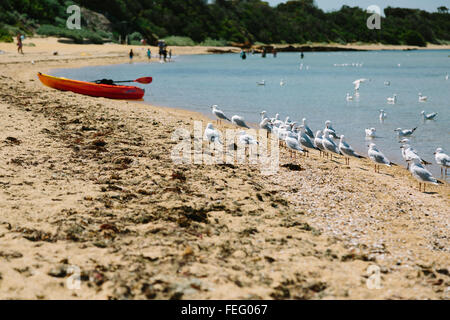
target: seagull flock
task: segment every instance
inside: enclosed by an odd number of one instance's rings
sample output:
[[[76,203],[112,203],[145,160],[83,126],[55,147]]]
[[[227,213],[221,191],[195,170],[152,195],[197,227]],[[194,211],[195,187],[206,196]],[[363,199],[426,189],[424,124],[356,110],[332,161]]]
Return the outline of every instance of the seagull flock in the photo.
[[[333,155],[344,156],[346,165],[350,164],[350,158],[365,158],[356,152],[347,141],[343,135],[338,135],[331,122],[326,120],[324,129],[313,132],[307,123],[307,118],[302,119],[301,124],[291,121],[289,116],[283,122],[278,113],[272,118],[267,117],[267,111],[260,112],[261,120],[259,128],[266,131],[268,135],[273,134],[278,138],[280,142],[290,153],[291,157],[298,154],[307,156],[310,150],[316,150],[320,152],[320,156],[333,159]],[[395,132],[400,140],[403,159],[407,162],[409,171],[419,182],[419,190],[425,190],[425,184],[432,184],[437,185],[442,183],[434,177],[424,166],[431,164],[421,158],[416,150],[412,147],[409,139],[418,128],[408,129],[397,128]],[[378,148],[374,143],[370,143],[368,151],[368,157],[374,164],[376,173],[379,173],[382,165],[390,167],[394,165]],[[242,129],[250,129],[243,117],[236,115],[230,118],[215,105],[210,108],[218,123],[225,120]],[[447,175],[447,170],[450,166],[450,156],[444,153],[443,148],[438,148],[435,153],[435,161],[441,168],[441,174]],[[206,127],[204,136],[206,140],[213,143],[218,142],[222,144],[219,131],[214,128],[211,122]],[[240,131],[238,142],[246,146],[259,144],[257,140],[245,131]],[[366,138],[372,138],[376,137],[376,128],[366,129]],[[380,120],[386,119],[386,114],[384,110],[380,110]],[[422,112],[425,117],[429,116]]]
[[[283,122],[280,118],[280,114],[276,114],[274,118],[269,118],[266,111],[260,112],[261,120],[259,128],[266,131],[268,135],[273,134],[279,139],[281,146],[287,148],[291,157],[298,154],[308,156],[309,150],[316,150],[320,152],[320,157],[325,157],[333,159],[333,155],[339,155],[344,157],[346,165],[350,164],[350,158],[365,158],[356,152],[347,141],[343,135],[339,136],[329,120],[325,122],[324,130],[319,130],[314,134],[308,125],[305,117],[300,123],[291,121],[289,116]],[[411,145],[409,138],[414,135],[418,127],[410,129],[398,128],[394,130],[401,145],[401,153],[412,176],[419,181],[419,190],[425,191],[426,184],[432,184],[437,185],[442,183],[434,177],[424,166],[432,164],[423,159]],[[390,167],[394,165],[378,148],[374,143],[369,143],[367,156],[374,164],[375,172],[379,174],[381,165]],[[213,105],[212,112],[219,122],[225,120],[240,128],[250,129],[242,116],[234,115],[230,120],[218,106]],[[442,148],[438,148],[434,154],[436,163],[441,169],[441,176],[447,176],[447,170],[450,166],[450,157]],[[209,123],[205,131],[205,139],[211,142],[220,141],[220,133]],[[359,92],[362,84],[372,80],[363,78],[354,81],[354,96],[347,92],[346,101],[353,101],[355,97],[359,97]],[[239,143],[247,145],[258,144],[257,140],[243,130],[239,135]],[[422,111],[421,115],[424,121],[435,120],[438,114]],[[366,139],[371,140],[376,138],[376,128],[369,128],[365,130]],[[387,104],[396,104],[399,96],[395,94],[387,99]],[[379,117],[381,123],[386,121],[388,114],[381,108]],[[428,97],[419,92],[419,102],[427,102]],[[266,80],[256,83],[261,86],[266,85]],[[391,86],[391,81],[385,81],[384,86]],[[280,85],[284,86],[287,81],[281,80]]]

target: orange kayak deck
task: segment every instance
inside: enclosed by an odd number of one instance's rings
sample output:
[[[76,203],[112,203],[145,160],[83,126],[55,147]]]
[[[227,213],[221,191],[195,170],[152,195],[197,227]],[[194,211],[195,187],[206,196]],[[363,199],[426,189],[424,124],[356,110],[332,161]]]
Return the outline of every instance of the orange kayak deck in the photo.
[[[46,74],[38,73],[38,76],[41,82],[48,87],[63,91],[69,91],[80,94],[96,97],[102,97],[112,99],[137,100],[141,100],[145,94],[145,90],[137,87],[132,86],[110,85],[93,83],[51,76]]]

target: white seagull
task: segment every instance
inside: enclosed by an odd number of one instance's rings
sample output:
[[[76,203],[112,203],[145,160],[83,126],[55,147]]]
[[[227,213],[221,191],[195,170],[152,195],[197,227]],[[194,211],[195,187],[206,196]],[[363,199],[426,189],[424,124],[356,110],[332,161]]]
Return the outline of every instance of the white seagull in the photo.
[[[249,129],[251,128],[245,123],[244,118],[241,117],[237,115],[236,115],[232,117],[231,122],[235,125],[239,127],[241,127]]]
[[[423,96],[422,93],[419,93],[419,102],[425,102],[429,99],[428,98],[427,96]]]
[[[369,158],[375,163],[375,172],[379,172],[379,166],[381,165],[385,165],[389,167],[391,167],[391,163],[389,159],[381,152],[377,149],[376,145],[372,143],[369,147],[368,154]],[[377,171],[377,167],[378,165],[378,169]]]
[[[346,98],[347,101],[353,101],[354,97],[349,93],[347,93]]]
[[[428,162],[420,157],[416,149],[414,149],[409,143],[409,139],[405,139],[401,141],[404,144],[401,146],[402,152],[402,156],[404,160],[408,163],[408,167],[407,167],[409,170],[409,162],[416,159],[420,161],[420,163],[425,164],[423,165],[428,165],[432,164]]]
[[[347,165],[349,165],[350,159],[350,157],[363,158],[361,155],[357,154],[351,146],[345,142],[345,138],[344,135],[341,135],[340,139],[339,148],[340,152],[344,155],[345,159]]]
[[[341,155],[341,153],[338,146],[337,146],[331,138],[332,131],[328,130],[330,129],[325,129],[324,132],[324,134],[322,138],[322,142],[323,148],[327,151],[331,152],[331,161],[332,159],[332,155],[333,153]]]
[[[257,85],[261,86],[265,86],[266,85],[266,81],[265,80],[261,80],[263,81],[257,82]]]
[[[303,154],[306,152],[300,145],[299,139],[294,137],[290,135],[287,135],[285,139],[286,146],[292,151],[299,152],[301,153],[299,154]],[[291,155],[292,157],[292,152]]]
[[[322,153],[326,152],[323,146],[323,138],[322,140],[323,133],[320,129],[319,132],[318,130],[314,139],[314,143],[316,147],[320,150],[320,154],[322,157]]]
[[[394,94],[393,97],[389,97],[387,98],[387,102],[390,104],[395,104],[397,103],[397,99],[398,95],[396,94]]]
[[[325,130],[329,130],[330,132],[329,134],[335,139],[339,139],[339,138],[336,133],[336,131],[332,126],[332,125],[331,121],[327,120],[325,124],[326,126],[323,132],[324,132],[324,136],[325,134]]]
[[[214,105],[210,108],[212,109],[212,113],[218,118],[218,121],[223,120],[231,121],[224,113],[223,111],[219,110],[217,105]]]
[[[299,138],[300,144],[304,147],[310,149],[319,150],[309,136],[306,131],[305,127],[302,125],[298,127],[300,128]]]
[[[314,134],[307,124],[307,119],[305,118],[303,118],[302,121],[303,126],[305,130],[305,132],[311,139],[315,139]]]
[[[209,142],[213,143],[217,141],[221,144],[222,144],[221,140],[220,139],[220,135],[219,131],[215,130],[212,123],[208,123],[204,133],[204,138]]]
[[[423,182],[423,192],[425,192],[426,183],[436,185],[442,184],[442,183],[432,176],[432,174],[421,164],[419,160],[415,159],[410,162],[412,163],[411,164],[409,170],[414,178],[419,181],[419,191],[421,191],[421,187]]]
[[[384,121],[387,117],[387,113],[383,110],[380,110],[380,117],[379,115],[380,122],[384,122]]]
[[[402,128],[398,128],[393,131],[398,133],[398,137],[408,137],[412,136],[414,132],[419,128],[417,126],[416,128],[403,130]]]
[[[375,138],[376,136],[376,130],[375,128],[371,128],[369,129],[365,129],[366,138]]]
[[[259,143],[255,138],[248,134],[244,131],[241,131],[239,134],[239,143],[245,145],[258,145]]]
[[[438,114],[438,113],[425,114],[427,113],[424,111],[422,111],[421,114],[423,116],[424,120],[434,120]]]
[[[285,86],[286,84],[285,80],[283,79],[281,79],[280,84],[280,86]]]
[[[435,154],[435,158],[436,162],[441,168],[441,175],[443,175],[445,168],[445,175],[447,175],[447,169],[450,168],[450,156],[444,153],[443,149],[442,148],[438,148],[434,154]]]

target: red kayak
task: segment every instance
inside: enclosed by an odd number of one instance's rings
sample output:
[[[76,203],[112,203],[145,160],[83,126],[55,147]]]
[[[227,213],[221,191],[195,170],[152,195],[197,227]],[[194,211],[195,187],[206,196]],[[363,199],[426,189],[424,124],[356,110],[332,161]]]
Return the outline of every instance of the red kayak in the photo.
[[[49,87],[63,91],[69,91],[80,94],[96,97],[101,97],[113,99],[138,100],[142,99],[146,91],[138,87],[130,86],[99,84],[74,80],[46,75],[38,72],[38,77],[43,84]]]

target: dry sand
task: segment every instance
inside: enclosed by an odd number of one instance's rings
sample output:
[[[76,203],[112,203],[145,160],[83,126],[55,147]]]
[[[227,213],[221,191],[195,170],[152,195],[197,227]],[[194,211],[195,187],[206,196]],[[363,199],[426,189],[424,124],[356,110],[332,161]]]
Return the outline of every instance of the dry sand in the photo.
[[[210,120],[201,114],[128,102],[87,97],[46,88],[39,83],[35,74],[50,69],[125,62],[126,56],[99,46],[73,46],[58,44],[58,61],[51,53],[55,48],[35,48],[35,52],[22,57],[11,53],[0,55],[0,133],[0,299],[446,299],[450,297],[449,240],[450,187],[428,187],[429,193],[420,193],[415,182],[403,167],[382,168],[381,174],[375,174],[368,160],[354,160],[346,167],[343,159],[323,160],[314,151],[309,158],[290,159],[285,151],[282,156],[282,168],[277,176],[262,176],[258,168],[251,165],[174,165],[169,155],[175,143],[170,140],[171,133],[180,126],[190,129],[194,120]],[[373,265],[380,267],[381,289],[368,289],[368,268]],[[77,291],[68,288],[72,272],[70,265],[81,270],[81,287]],[[34,55],[41,61],[33,65],[29,62]],[[200,53],[186,47],[186,53]]]

